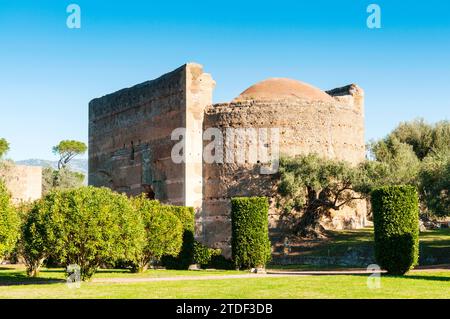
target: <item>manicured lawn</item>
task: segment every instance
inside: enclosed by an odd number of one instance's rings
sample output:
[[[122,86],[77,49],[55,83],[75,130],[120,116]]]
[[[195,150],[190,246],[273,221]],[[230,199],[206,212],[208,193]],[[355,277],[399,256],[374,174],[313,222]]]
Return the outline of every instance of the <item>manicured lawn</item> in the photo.
[[[294,243],[294,252],[301,256],[310,257],[343,257],[348,254],[355,253],[360,256],[368,257],[374,260],[373,235],[373,227],[353,230],[327,231],[327,239],[311,240],[305,240]],[[424,265],[443,264],[450,263],[450,228],[426,231],[420,233],[419,240],[419,264]],[[317,269],[327,269],[331,267],[317,265],[313,266],[305,265],[290,265],[284,266],[274,265],[270,267],[278,269]],[[333,268],[338,268],[349,267],[335,265]]]
[[[303,276],[297,276],[270,278],[259,277],[242,279],[228,278],[212,280],[161,281],[157,282],[123,283],[82,283],[80,288],[70,288],[63,282],[51,282],[52,279],[62,279],[63,273],[59,271],[42,271],[39,285],[35,280],[25,279],[23,270],[7,269],[2,268],[0,272],[0,298],[450,298],[450,271],[446,270],[438,271],[414,271],[404,277],[397,277],[381,276],[381,289],[369,289],[367,285],[367,275]],[[122,278],[145,277],[159,277],[187,275],[192,276],[239,274],[245,272],[225,271],[218,272],[202,271],[179,271],[153,270],[141,275],[128,274],[121,271],[101,271],[96,278],[109,278],[118,277]],[[14,278],[18,282],[13,282],[10,278]]]

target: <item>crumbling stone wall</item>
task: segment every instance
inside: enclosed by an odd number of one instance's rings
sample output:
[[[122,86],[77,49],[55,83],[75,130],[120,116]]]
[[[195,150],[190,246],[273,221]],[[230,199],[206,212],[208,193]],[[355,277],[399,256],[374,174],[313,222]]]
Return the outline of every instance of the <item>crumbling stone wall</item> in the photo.
[[[204,128],[219,127],[225,137],[229,128],[279,128],[279,154],[292,155],[314,153],[330,158],[347,161],[355,165],[365,158],[363,100],[363,91],[355,85],[329,91],[330,96],[337,95],[332,101],[311,101],[298,98],[283,99],[234,101],[230,103],[212,105],[206,109]],[[231,234],[230,211],[230,198],[236,196],[273,196],[277,175],[260,175],[261,163],[225,164],[210,164],[204,163],[204,201],[203,205],[204,241],[209,245],[219,247],[229,253]],[[327,225],[331,228],[360,227],[365,223],[366,209],[365,201],[361,201],[354,207],[349,207],[333,213],[333,220]],[[274,229],[278,228],[279,213],[272,206],[269,218],[270,227]]]
[[[16,204],[23,202],[33,201],[42,197],[42,167],[33,166],[17,165],[11,164],[2,169],[0,173],[0,177],[5,183],[7,188],[11,194],[12,202]]]
[[[171,139],[172,132],[178,128],[187,128],[184,143],[188,140],[192,145],[202,145],[201,132],[204,107],[212,102],[212,91],[214,82],[208,74],[204,73],[200,64],[189,63],[156,79],[92,100],[89,105],[89,185],[103,186],[131,195],[145,193],[151,198],[155,198],[167,203],[197,207],[201,206],[202,173],[201,152],[191,147],[186,154],[186,163],[174,163],[171,157],[172,147],[180,141]]]

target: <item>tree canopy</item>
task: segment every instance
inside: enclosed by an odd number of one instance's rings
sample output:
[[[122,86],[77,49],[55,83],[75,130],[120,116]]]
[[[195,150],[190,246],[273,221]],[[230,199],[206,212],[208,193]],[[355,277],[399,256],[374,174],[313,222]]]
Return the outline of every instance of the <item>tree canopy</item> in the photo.
[[[0,158],[2,158],[8,151],[10,146],[7,140],[3,138],[0,138]]]
[[[53,147],[53,153],[60,156],[58,164],[58,169],[64,168],[75,156],[85,154],[87,147],[85,143],[79,141],[71,140],[63,140],[57,145]]]
[[[369,151],[374,160],[374,165],[384,166],[386,172],[384,181],[384,185],[405,184],[413,185],[419,188],[422,210],[422,214],[438,216],[450,216],[449,186],[450,182],[450,121],[442,121],[432,124],[426,123],[422,118],[409,122],[403,122],[383,139],[369,143]]]
[[[320,219],[324,216],[328,216],[331,209],[338,210],[356,200],[365,196],[355,192],[369,188],[363,173],[363,166],[355,167],[346,162],[322,158],[316,154],[311,154],[292,158],[284,157],[280,160],[280,180],[278,191],[282,198],[280,203],[285,209],[285,213],[298,212],[302,212],[300,219],[295,223],[294,232],[301,237],[320,237],[324,229],[320,224]]]

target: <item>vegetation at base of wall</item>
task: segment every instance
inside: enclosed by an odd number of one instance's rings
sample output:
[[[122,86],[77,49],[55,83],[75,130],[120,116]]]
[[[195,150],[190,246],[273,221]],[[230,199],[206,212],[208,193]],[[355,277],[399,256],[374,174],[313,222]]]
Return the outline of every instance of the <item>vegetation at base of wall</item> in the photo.
[[[209,263],[205,268],[217,269],[226,270],[234,270],[237,268],[232,260],[227,258],[220,254],[215,254],[211,256],[211,259]]]
[[[255,267],[264,267],[271,258],[271,249],[268,232],[268,212],[269,206],[268,199],[264,197],[241,197],[237,198],[232,198],[231,202],[232,240],[232,252],[233,260],[237,268],[242,269],[247,269]]]
[[[79,189],[62,192],[52,192],[37,202],[27,217],[23,227],[23,252],[29,275],[35,276],[45,258],[51,256],[59,262],[65,265],[76,264],[80,266],[82,280],[89,280],[102,263],[121,259],[129,260],[137,254],[143,243],[144,239],[143,224],[141,216],[137,215],[127,197],[113,192],[106,188],[84,187]]]
[[[45,167],[42,172],[42,192],[44,196],[52,191],[59,190],[61,191],[66,190],[75,189],[83,186],[84,181],[85,177],[82,173],[71,171],[68,167],[62,168],[59,170],[55,170],[50,167]]]
[[[221,251],[220,249],[216,249],[210,248],[201,243],[195,240],[194,244],[193,259],[193,263],[199,265],[203,268],[207,268],[211,263],[212,259],[213,256],[217,256],[221,255]]]
[[[17,212],[13,206],[11,202],[10,195],[3,182],[0,179],[0,262],[4,256],[10,253],[14,250],[16,243],[18,239],[20,223],[20,219]]]
[[[183,242],[182,247],[180,253],[176,257],[172,256],[164,255],[161,260],[163,266],[169,269],[180,269],[178,270],[188,269],[190,265],[194,263],[194,245],[195,241],[194,237],[195,221],[195,213],[193,208],[189,207],[166,205],[162,205],[161,209],[163,211],[172,213],[179,218],[183,226]]]
[[[132,199],[132,203],[136,210],[136,213],[140,214],[143,220],[145,232],[145,240],[142,248],[135,257],[130,261],[133,272],[141,272],[147,269],[148,265],[152,262],[156,262],[160,261],[163,255],[175,257],[179,254],[182,246],[183,234],[183,224],[175,214],[165,209],[161,209],[162,205],[157,200],[149,200],[143,195]]]
[[[419,205],[418,194],[416,188],[412,186],[386,186],[374,190],[371,195],[371,201],[374,221],[375,255],[378,264],[390,274],[403,275],[417,264],[419,247],[418,237],[419,233]]]
[[[322,217],[331,217],[331,212],[353,204],[356,200],[365,198],[365,194],[373,185],[369,185],[365,167],[361,165],[356,167],[347,162],[324,158],[315,153],[305,155],[301,155],[294,157],[282,157],[280,161],[280,181],[278,185],[278,192],[280,196],[277,205],[282,209],[285,216],[293,220],[292,230],[295,235],[305,238],[318,238],[325,237],[325,230],[321,223]],[[370,183],[376,183],[372,179]]]

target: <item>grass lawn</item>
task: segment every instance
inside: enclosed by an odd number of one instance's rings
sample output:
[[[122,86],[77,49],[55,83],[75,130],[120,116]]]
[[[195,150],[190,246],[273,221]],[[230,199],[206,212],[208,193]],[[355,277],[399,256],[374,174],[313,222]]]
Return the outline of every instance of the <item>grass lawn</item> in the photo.
[[[230,278],[197,281],[193,280],[128,283],[82,283],[80,288],[69,288],[65,283],[60,281],[64,278],[62,270],[43,270],[37,280],[26,278],[23,269],[4,268],[0,270],[0,298],[141,298],[293,298],[450,298],[450,271],[446,270],[432,271],[414,271],[404,277],[397,277],[381,276],[381,289],[367,289],[367,275],[300,276],[269,278],[260,277],[240,279]],[[245,272],[227,271],[183,271],[151,270],[139,275],[116,271],[100,271],[95,278],[106,278],[169,277],[186,275],[191,276],[241,274]]]
[[[373,237],[373,228],[362,228],[364,229],[349,230],[327,231],[327,239],[309,240],[305,240],[294,243],[294,253],[301,256],[310,257],[344,257],[348,254],[355,253],[362,256],[374,258]],[[419,264],[424,265],[443,264],[450,263],[450,228],[426,231],[420,233],[419,240]],[[284,266],[274,265],[270,267],[278,269],[329,269],[331,266],[309,265],[288,265]],[[334,265],[332,269],[348,268],[348,265],[344,266]]]

